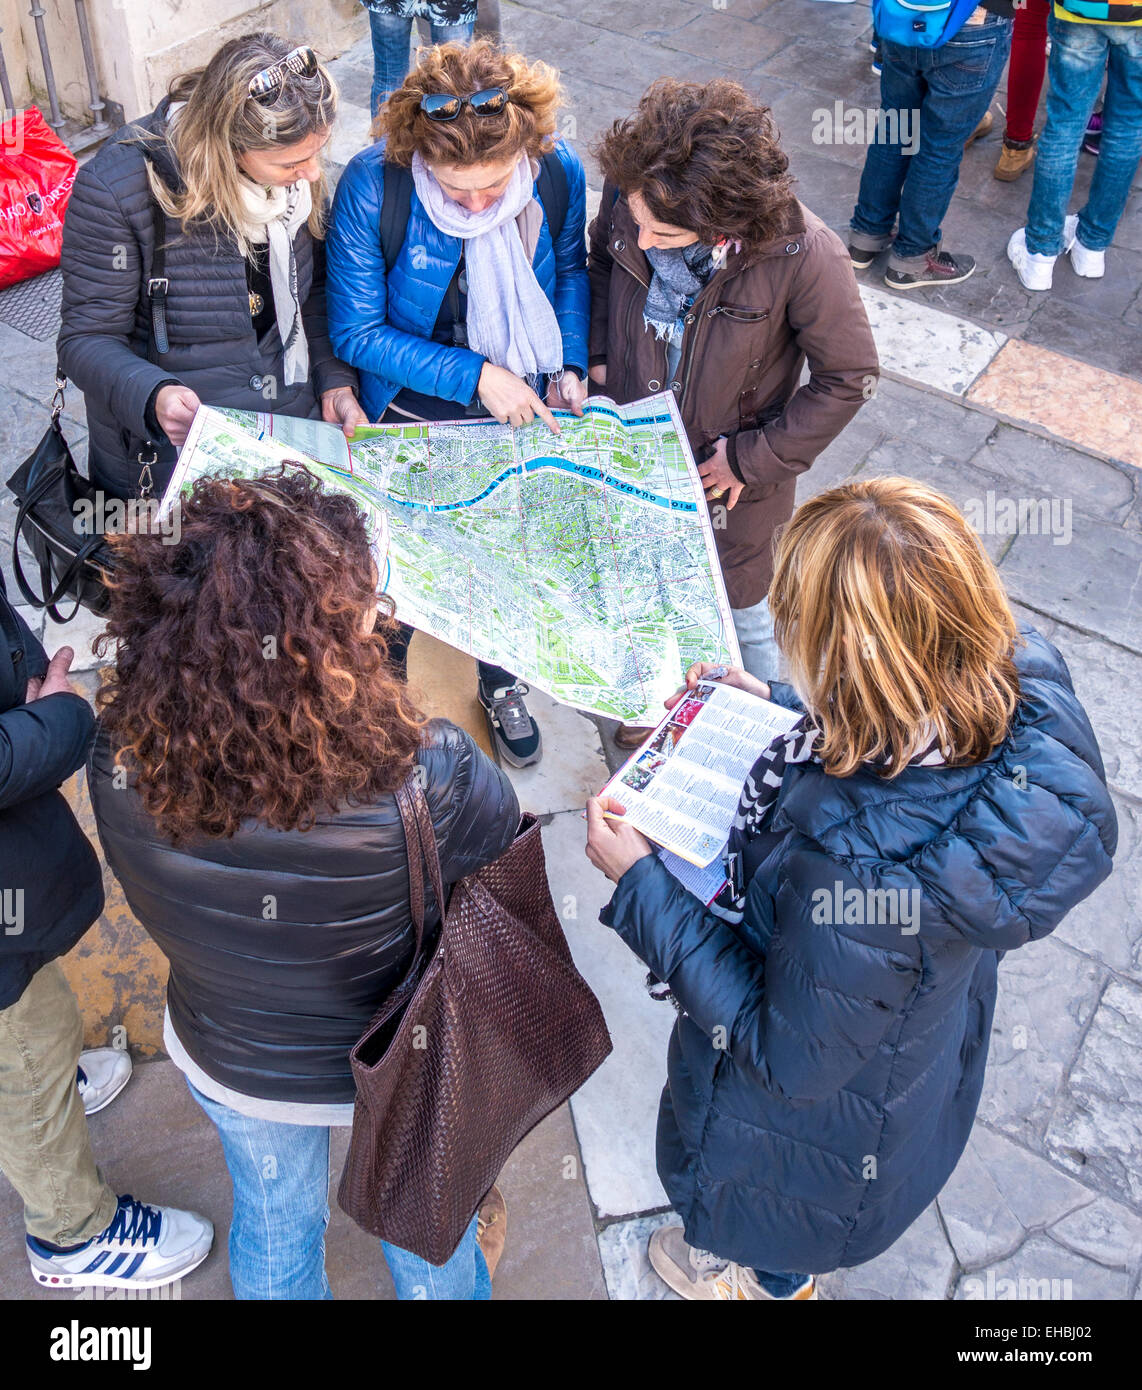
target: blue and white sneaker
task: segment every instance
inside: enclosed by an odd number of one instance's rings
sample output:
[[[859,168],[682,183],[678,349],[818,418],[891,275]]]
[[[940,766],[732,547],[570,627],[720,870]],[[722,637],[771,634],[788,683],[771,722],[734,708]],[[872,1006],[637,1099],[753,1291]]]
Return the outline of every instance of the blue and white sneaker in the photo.
[[[123,1090],[132,1074],[132,1062],[128,1052],[115,1048],[100,1048],[80,1052],[77,1074],[77,1084],[84,1106],[85,1114],[89,1116],[103,1109]]]
[[[173,1208],[147,1206],[128,1195],[119,1196],[116,1216],[104,1232],[74,1249],[59,1250],[29,1235],[25,1240],[33,1278],[43,1286],[60,1289],[91,1287],[159,1288],[189,1273],[205,1260],[213,1243],[214,1224],[197,1214]]]

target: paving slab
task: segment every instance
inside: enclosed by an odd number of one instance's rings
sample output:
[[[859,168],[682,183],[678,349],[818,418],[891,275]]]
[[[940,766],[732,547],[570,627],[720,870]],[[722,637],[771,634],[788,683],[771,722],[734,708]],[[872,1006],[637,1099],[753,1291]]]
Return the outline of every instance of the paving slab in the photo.
[[[1102,1187],[1104,1191],[1142,1212],[1142,1167],[1138,1164],[1142,1148],[1142,988],[1128,981],[1110,979],[1057,1103],[1046,1136],[1047,1149],[1063,1167]]]
[[[1106,972],[1099,964],[1050,937],[1006,954],[1000,965],[998,998],[991,1036],[987,1071],[978,1113],[978,1118],[1036,1151],[1044,1152],[1043,1137],[1056,1099],[1102,993]]]
[[[1053,935],[1056,939],[1100,962],[1117,975],[1142,986],[1142,806],[1136,801],[1114,796],[1119,829],[1119,840],[1113,874],[1070,913]]]
[[[1132,1272],[1137,1270],[1142,1260],[1142,1217],[1128,1207],[1107,1198],[1099,1197],[1089,1204],[1070,1213],[1050,1226],[1048,1233],[1053,1240],[1078,1254],[1099,1264]]]
[[[541,691],[533,689],[526,697],[526,704],[541,733],[543,757],[538,765],[520,770],[505,764],[504,768],[515,789],[522,810],[540,815],[582,810],[588,798],[598,793],[609,775],[595,720],[573,708],[559,703]]]
[[[666,1047],[675,1016],[672,1006],[651,1000],[645,989],[646,968],[613,931],[598,922],[598,913],[611,897],[612,885],[585,859],[586,825],[579,811],[555,815],[542,832],[551,887],[576,964],[600,1000],[614,1044],[614,1052],[571,1100],[590,1195],[600,1218],[646,1212],[669,1204],[655,1170],[654,1146],[659,1098],[666,1079]]]
[[[1120,1300],[1129,1297],[1131,1281],[1127,1273],[1107,1269],[1064,1248],[1045,1236],[1032,1236],[1011,1258],[981,1271],[963,1274],[956,1283],[954,1299],[971,1301],[1041,1301]],[[1063,1313],[1060,1321],[1074,1321]]]
[[[946,313],[921,316],[899,297],[862,283],[861,294],[875,336],[882,372],[920,383],[955,396],[965,395],[975,379],[987,366],[1006,340],[1006,335],[983,328],[968,320]]]
[[[650,1264],[647,1252],[649,1238],[653,1231],[661,1226],[682,1224],[676,1214],[669,1211],[613,1223],[603,1228],[599,1233],[598,1242],[609,1298],[616,1301],[684,1301],[656,1275]]]
[[[1047,1226],[1097,1201],[1093,1192],[1054,1168],[1047,1160],[977,1122],[957,1167],[936,1202],[958,1264],[968,1269],[985,1266],[1012,1254],[1022,1243],[1030,1230]]]

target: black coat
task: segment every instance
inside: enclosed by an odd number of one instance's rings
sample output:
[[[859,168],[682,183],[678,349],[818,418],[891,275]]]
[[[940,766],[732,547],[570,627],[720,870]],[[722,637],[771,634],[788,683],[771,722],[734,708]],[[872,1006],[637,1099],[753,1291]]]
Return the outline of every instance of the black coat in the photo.
[[[815,1273],[866,1262],[889,1247],[939,1193],[967,1144],[982,1086],[1001,955],[1047,935],[1110,871],[1118,830],[1095,739],[1059,652],[1030,629],[1016,660],[1023,694],[1008,737],[989,759],[967,768],[909,768],[890,782],[863,771],[841,780],[812,762],[788,766],[772,816],[773,843],[750,883],[743,922],[736,929],[708,913],[653,856],[641,859],[623,876],[603,917],[671,989],[685,1010],[672,1035],[658,1130],[658,1172],[692,1244],[756,1268]],[[907,891],[895,922],[868,890]],[[774,699],[795,705],[789,687],[774,686]],[[835,910],[837,886],[843,895],[842,921]]]
[[[68,951],[98,917],[104,902],[101,871],[95,852],[58,787],[85,762],[96,720],[86,699],[71,693],[60,693],[24,704],[27,680],[42,677],[48,665],[45,650],[4,596],[0,597],[0,851],[0,1010],[18,1002],[33,975],[45,964]]]
[[[357,386],[356,372],[335,359],[326,328],[324,248],[304,226],[295,235],[298,288],[310,353],[311,381],[284,386],[283,349],[276,325],[258,342],[250,314],[245,261],[235,241],[199,228],[184,236],[176,220],[168,219],[165,274],[169,281],[165,307],[171,349],[153,361],[148,359],[151,312],[147,289],[154,253],[154,202],[146,174],[143,144],[151,151],[157,171],[169,187],[181,188],[181,178],[161,137],[168,102],[165,98],[154,113],[125,128],[79,170],[65,217],[61,263],[63,286],[58,354],[63,371],[85,394],[90,439],[89,476],[115,496],[135,496],[139,473],[138,454],[151,434],[144,415],[148,400],[159,384],[175,380],[194,390],[205,404],[304,416],[317,413],[316,395],[335,386]],[[176,457],[173,447],[161,440],[160,468],[155,469],[156,489],[164,487]]]
[[[90,782],[98,829],[108,863],[119,879],[131,909],[171,961],[167,1004],[176,1033],[193,1060],[213,1079],[243,1094],[277,1100],[320,1103],[353,1101],[355,1092],[347,1053],[408,967],[413,947],[406,848],[394,797],[320,816],[310,831],[279,832],[250,821],[231,839],[205,839],[176,848],[160,836],[133,788],[113,786],[114,761],[107,736],[99,733],[91,756]],[[439,719],[429,724],[420,758],[446,887],[499,856],[513,839],[519,822],[518,803],[509,781],[464,731]],[[428,926],[440,921],[429,892]]]

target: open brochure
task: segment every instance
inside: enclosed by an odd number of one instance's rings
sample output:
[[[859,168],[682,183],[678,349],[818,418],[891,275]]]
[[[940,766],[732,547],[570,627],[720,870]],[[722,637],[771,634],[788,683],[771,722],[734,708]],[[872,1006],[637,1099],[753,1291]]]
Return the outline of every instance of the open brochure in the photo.
[[[685,886],[707,901],[715,895],[725,878],[720,865],[745,779],[761,752],[779,735],[789,731],[799,720],[800,713],[716,681],[701,681],[664,718],[642,746],[609,781],[602,792],[624,807],[624,820],[664,849],[663,859]]]
[[[565,704],[613,719],[647,722],[694,661],[741,662],[703,487],[671,392],[620,406],[606,397],[589,397],[581,417],[558,410],[559,436],[538,421],[516,429],[485,418],[360,427],[349,440],[337,426],[316,421],[203,406],[196,414],[164,500],[164,511],[202,475],[254,477],[281,464],[307,464],[327,487],[350,494],[367,514],[383,588],[394,600],[397,617],[476,657],[501,666]]]

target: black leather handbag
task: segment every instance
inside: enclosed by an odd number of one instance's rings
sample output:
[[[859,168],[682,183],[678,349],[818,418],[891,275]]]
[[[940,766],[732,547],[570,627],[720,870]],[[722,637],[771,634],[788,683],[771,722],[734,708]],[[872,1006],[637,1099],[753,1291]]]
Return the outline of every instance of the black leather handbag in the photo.
[[[50,424],[35,449],[6,482],[19,501],[12,545],[13,572],[22,595],[32,606],[43,608],[60,625],[73,619],[81,606],[100,616],[108,610],[110,597],[106,582],[115,560],[97,520],[104,513],[99,489],[78,471],[60,424],[66,379],[57,373]],[[152,491],[151,466],[157,459],[156,450],[149,458],[140,453],[139,498],[147,498]],[[39,591],[34,590],[24,572],[19,545],[22,536],[39,570]],[[75,601],[71,612],[64,617],[57,606],[64,598]]]

